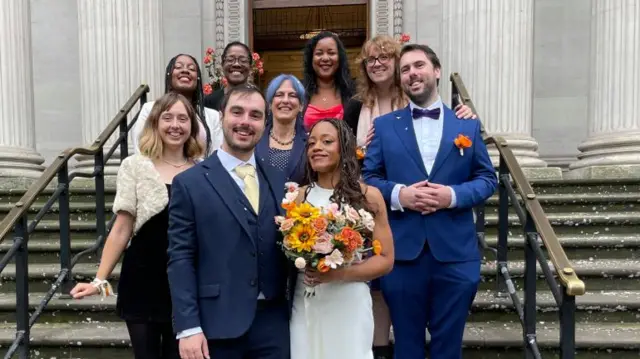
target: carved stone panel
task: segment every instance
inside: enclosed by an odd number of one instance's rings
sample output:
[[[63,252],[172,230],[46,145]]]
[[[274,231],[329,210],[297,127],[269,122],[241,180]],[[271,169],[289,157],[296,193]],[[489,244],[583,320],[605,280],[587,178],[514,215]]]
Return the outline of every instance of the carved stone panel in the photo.
[[[403,0],[371,0],[370,5],[370,9],[372,13],[370,17],[370,32],[372,36],[384,34],[395,36],[400,35],[403,31],[403,15],[402,11],[403,5]]]

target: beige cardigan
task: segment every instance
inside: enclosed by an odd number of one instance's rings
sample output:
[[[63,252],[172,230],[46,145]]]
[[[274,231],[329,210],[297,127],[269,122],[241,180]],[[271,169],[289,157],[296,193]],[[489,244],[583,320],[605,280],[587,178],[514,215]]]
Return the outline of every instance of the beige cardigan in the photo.
[[[165,185],[162,181],[158,172],[155,168],[152,161],[147,157],[139,154],[135,154],[128,157],[123,160],[118,171],[116,193],[113,206],[113,212],[124,211],[129,213],[135,217],[133,236],[150,218],[159,213],[165,208],[169,201],[168,191]]]

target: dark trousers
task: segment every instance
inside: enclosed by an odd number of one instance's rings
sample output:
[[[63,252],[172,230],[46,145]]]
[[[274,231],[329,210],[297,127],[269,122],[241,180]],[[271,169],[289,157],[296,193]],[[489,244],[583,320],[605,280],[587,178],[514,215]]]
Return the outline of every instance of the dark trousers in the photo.
[[[178,342],[174,333],[171,323],[159,323],[140,321],[133,321],[127,320],[126,322],[134,354],[135,359],[180,359],[179,355]]]
[[[427,355],[425,348],[425,327],[429,331],[431,338],[428,357],[432,359],[462,359],[462,341],[465,324],[480,280],[480,261],[449,263],[438,262],[426,247],[423,253],[414,261],[396,261],[392,272],[381,279],[381,287],[386,302],[389,308],[395,338],[394,357],[400,359],[424,359]]]
[[[258,302],[258,307],[252,324],[248,331],[239,338],[231,339],[209,340],[208,345],[211,358],[230,359],[290,359],[289,313],[289,309],[286,301],[264,301],[262,300]]]

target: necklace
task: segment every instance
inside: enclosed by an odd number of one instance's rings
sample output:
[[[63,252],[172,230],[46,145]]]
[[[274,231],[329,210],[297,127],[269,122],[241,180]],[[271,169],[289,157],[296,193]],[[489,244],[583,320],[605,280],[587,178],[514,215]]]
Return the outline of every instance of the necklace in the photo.
[[[189,159],[185,159],[185,161],[181,164],[175,164],[168,161],[163,158],[161,158],[162,161],[171,166],[175,168],[180,168],[187,164],[188,160]]]
[[[285,142],[280,140],[274,136],[273,129],[270,132],[270,137],[275,141],[282,146],[287,146],[293,143],[296,133],[294,129],[294,131],[290,141]]]

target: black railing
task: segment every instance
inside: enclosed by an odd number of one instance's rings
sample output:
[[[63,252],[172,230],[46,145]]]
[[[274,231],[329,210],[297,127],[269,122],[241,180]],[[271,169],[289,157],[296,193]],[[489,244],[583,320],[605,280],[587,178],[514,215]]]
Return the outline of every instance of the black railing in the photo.
[[[523,328],[523,340],[526,350],[526,358],[541,358],[536,336],[536,295],[537,265],[539,265],[545,280],[559,309],[560,333],[559,351],[561,359],[575,358],[575,297],[585,293],[585,284],[577,276],[539,202],[508,144],[503,138],[488,135],[482,126],[482,133],[485,143],[496,147],[499,157],[498,180],[499,180],[498,235],[497,249],[487,246],[484,236],[485,232],[485,209],[483,205],[476,208],[476,229],[481,247],[496,255],[498,296],[510,296]],[[514,210],[522,227],[525,244],[524,306],[517,292],[508,270],[508,258],[509,212],[510,206]],[[477,113],[474,105],[458,73],[453,73],[450,78],[452,85],[452,108],[461,102]],[[543,244],[556,271],[553,272],[542,249]]]
[[[135,104],[140,103],[140,108],[147,101],[148,85],[141,85],[134,93],[98,137],[91,146],[70,148],[62,152],[45,170],[39,179],[31,186],[0,223],[0,243],[13,231],[13,244],[0,261],[0,273],[4,270],[9,261],[15,258],[16,304],[16,336],[4,357],[5,359],[12,358],[17,351],[19,359],[29,359],[30,339],[30,330],[59,288],[63,296],[68,296],[72,285],[72,270],[78,260],[87,255],[97,252],[102,246],[106,238],[107,229],[111,227],[116,217],[115,216],[106,224],[104,168],[107,162],[119,147],[121,160],[128,156],[128,134],[138,118],[139,109],[129,124],[128,117]],[[55,281],[32,314],[29,314],[29,296],[28,253],[27,246],[30,235],[45,215],[58,201],[60,237],[60,270]],[[70,184],[74,178],[95,178],[97,239],[91,247],[71,257],[70,208]],[[94,156],[94,170],[89,174],[77,172],[69,174],[68,161],[77,155]],[[40,211],[29,221],[27,213],[36,200],[57,176],[57,186]],[[111,136],[118,129],[119,134],[108,153],[104,155],[104,147]]]

